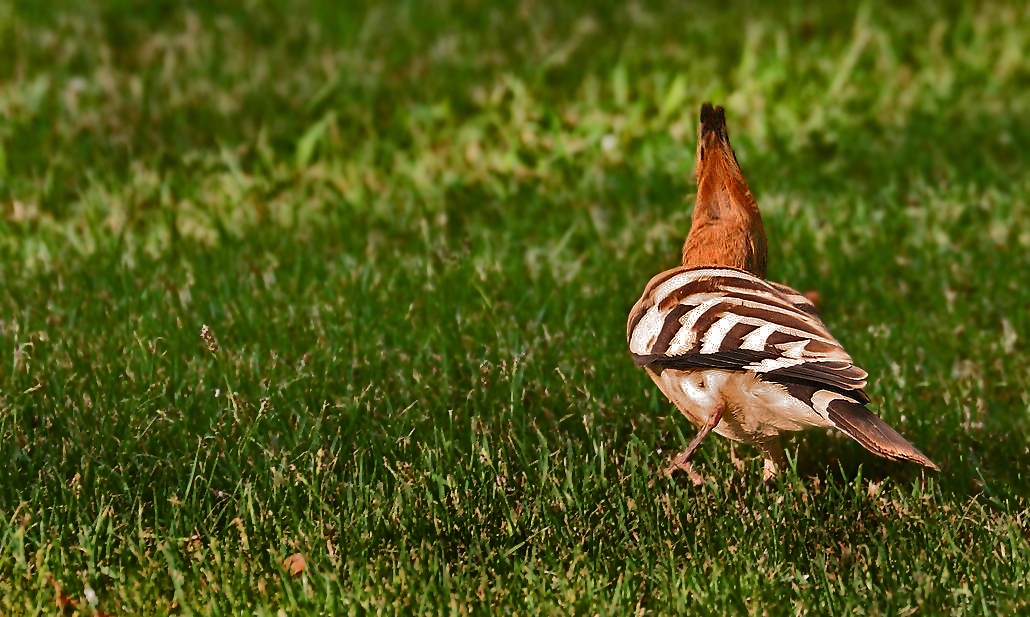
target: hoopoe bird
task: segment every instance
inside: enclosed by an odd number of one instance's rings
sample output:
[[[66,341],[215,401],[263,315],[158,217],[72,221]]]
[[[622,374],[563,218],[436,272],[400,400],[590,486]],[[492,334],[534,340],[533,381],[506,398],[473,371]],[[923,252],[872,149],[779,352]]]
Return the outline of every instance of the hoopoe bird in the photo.
[[[873,453],[889,459],[910,461],[939,471],[928,457],[865,407],[867,375],[829,332],[811,301],[790,287],[764,280],[768,249],[761,217],[729,142],[723,108],[706,103],[701,108],[696,156],[697,195],[691,227],[682,250],[682,265],[652,277],[627,319],[627,339],[634,362],[645,369],[657,386],[700,431],[686,449],[674,458],[664,474],[685,470],[697,484],[702,480],[688,462],[700,443],[712,431],[732,440],[758,446],[764,458],[763,480],[769,481],[784,468],[786,461],[780,440],[781,434],[817,427],[836,427]]]

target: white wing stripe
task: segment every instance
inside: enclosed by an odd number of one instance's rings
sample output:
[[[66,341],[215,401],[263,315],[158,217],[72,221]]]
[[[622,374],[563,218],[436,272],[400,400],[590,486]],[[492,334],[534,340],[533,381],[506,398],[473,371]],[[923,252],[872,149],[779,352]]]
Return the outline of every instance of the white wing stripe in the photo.
[[[812,354],[807,354],[805,349],[810,341],[806,339],[804,340],[776,345],[775,347],[783,352],[784,357],[801,359]]]
[[[720,294],[713,294],[717,296],[702,303],[684,315],[680,320],[681,326],[673,338],[667,351],[665,351],[665,356],[678,355],[686,352],[693,348],[696,343],[696,337],[694,328],[698,320],[710,309],[716,305],[724,301]]]
[[[768,337],[779,328],[775,323],[767,322],[761,325],[755,330],[747,335],[740,346],[740,349],[756,351],[764,351]]]
[[[825,418],[828,418],[828,406],[835,400],[844,400],[856,404],[860,404],[852,398],[836,392],[823,389],[817,391],[813,394],[811,406],[817,413]]]
[[[634,329],[630,342],[630,349],[632,353],[643,355],[650,353],[664,325],[666,318],[673,308],[662,311],[656,306],[646,312]]]
[[[711,354],[719,351],[724,339],[732,328],[743,320],[740,316],[729,313],[722,317],[708,329],[703,338],[703,344],[700,350],[700,354]]]
[[[785,357],[803,359],[809,360],[814,359],[821,362],[836,361],[846,362],[850,363],[852,359],[846,352],[838,348],[822,353],[816,353],[808,350],[807,346],[810,340],[799,341],[779,344],[773,346],[782,352]]]

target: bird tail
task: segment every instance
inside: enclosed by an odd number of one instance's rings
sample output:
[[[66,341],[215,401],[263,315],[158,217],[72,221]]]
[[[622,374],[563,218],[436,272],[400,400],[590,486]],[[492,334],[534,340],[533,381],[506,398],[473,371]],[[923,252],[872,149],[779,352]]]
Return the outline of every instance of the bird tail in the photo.
[[[940,468],[918,449],[878,417],[870,412],[860,403],[843,399],[835,399],[827,408],[828,418],[838,428],[847,434],[868,450],[887,459],[911,461],[939,472]]]

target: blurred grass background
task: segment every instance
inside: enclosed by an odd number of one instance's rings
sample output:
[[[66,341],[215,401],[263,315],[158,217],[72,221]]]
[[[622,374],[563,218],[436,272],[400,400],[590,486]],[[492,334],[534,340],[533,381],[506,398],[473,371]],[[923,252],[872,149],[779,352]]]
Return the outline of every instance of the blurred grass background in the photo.
[[[1011,614],[1028,610],[1029,292],[1030,10],[1022,3],[800,4],[645,2],[302,2],[0,1],[0,549],[0,613],[48,615],[65,595],[84,614],[505,612],[523,614],[732,613]],[[695,114],[706,99],[727,106],[730,135],[768,227],[771,279],[821,292],[823,317],[871,379],[876,410],[943,467],[939,476],[883,461],[831,433],[796,439],[796,469],[773,487],[760,486],[757,460],[738,474],[723,440],[703,447],[704,488],[649,482],[694,431],[627,358],[624,318],[650,276],[674,264],[690,221]],[[303,553],[305,571],[289,576],[280,561]],[[219,340],[212,354],[198,335],[206,323]]]

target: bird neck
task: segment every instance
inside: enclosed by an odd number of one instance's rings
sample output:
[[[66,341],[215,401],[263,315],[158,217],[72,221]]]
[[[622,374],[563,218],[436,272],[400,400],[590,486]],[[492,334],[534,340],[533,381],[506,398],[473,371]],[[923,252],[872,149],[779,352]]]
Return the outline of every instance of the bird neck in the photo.
[[[708,266],[727,266],[744,270],[764,279],[767,261],[767,243],[761,216],[729,144],[715,139],[706,139],[698,147],[697,176],[698,190],[690,231],[682,250],[682,264],[689,267]]]

